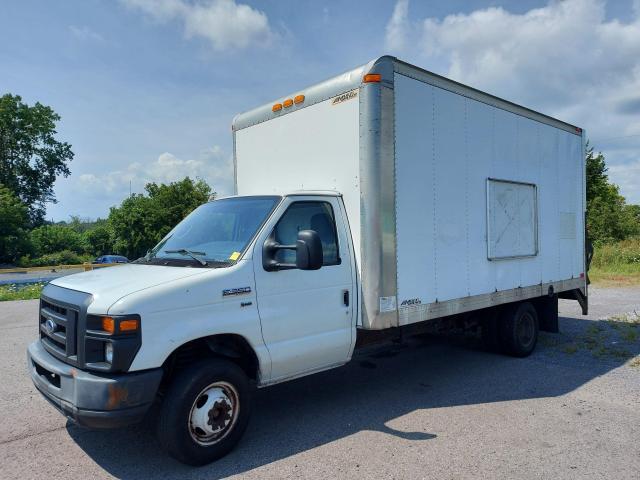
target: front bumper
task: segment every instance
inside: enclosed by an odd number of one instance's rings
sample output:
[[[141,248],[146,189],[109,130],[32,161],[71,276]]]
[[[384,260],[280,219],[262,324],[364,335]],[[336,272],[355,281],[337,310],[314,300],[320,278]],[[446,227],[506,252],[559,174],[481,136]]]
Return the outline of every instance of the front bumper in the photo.
[[[138,422],[142,419],[152,404],[162,377],[162,368],[136,372],[117,374],[101,374],[84,371],[62,362],[46,351],[39,340],[29,345],[27,353],[28,367],[33,383],[48,401],[62,413],[77,424],[91,428],[115,428]]]

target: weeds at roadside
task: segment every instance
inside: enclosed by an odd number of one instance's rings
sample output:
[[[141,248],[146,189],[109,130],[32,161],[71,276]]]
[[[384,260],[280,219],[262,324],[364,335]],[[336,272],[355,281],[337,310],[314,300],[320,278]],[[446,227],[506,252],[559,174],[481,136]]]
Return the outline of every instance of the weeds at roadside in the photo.
[[[42,289],[47,282],[39,282],[41,283],[25,284],[16,284],[0,285],[0,301],[39,299]]]
[[[582,352],[587,353],[598,359],[612,359],[625,361],[635,356],[640,347],[640,314],[634,312],[613,316],[607,319],[592,322],[579,334],[572,340],[561,341],[552,337],[544,336],[539,337],[541,344],[568,355],[572,355]],[[636,357],[629,365],[640,368],[640,357]]]

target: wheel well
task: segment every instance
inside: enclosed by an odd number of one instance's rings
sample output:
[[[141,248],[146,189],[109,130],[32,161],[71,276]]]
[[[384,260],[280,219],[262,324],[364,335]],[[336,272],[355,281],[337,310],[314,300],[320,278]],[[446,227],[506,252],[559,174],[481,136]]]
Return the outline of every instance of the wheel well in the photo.
[[[234,334],[221,334],[201,338],[185,343],[171,353],[164,363],[163,368],[165,372],[163,380],[165,384],[179,371],[189,365],[205,358],[225,358],[239,365],[250,379],[257,380],[259,373],[259,363],[256,353],[244,337]]]

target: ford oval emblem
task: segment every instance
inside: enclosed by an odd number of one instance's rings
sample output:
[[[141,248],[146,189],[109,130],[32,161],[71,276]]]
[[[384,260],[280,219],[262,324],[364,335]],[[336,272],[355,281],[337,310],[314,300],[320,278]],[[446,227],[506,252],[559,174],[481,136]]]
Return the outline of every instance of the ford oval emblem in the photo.
[[[51,318],[47,319],[44,325],[45,330],[50,334],[54,333],[57,327],[56,323],[51,319],[49,319]]]

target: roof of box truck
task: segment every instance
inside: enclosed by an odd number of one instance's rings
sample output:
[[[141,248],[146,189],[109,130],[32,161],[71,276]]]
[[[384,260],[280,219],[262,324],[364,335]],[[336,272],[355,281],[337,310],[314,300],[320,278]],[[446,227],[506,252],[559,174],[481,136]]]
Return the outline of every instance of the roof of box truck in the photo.
[[[379,74],[379,78],[375,82],[393,88],[394,80],[394,73],[406,75],[424,82],[511,112],[561,129],[580,136],[583,134],[582,129],[566,122],[460,83],[400,60],[392,56],[386,55],[377,58],[365,64],[311,86],[299,90],[293,93],[246,112],[236,115],[232,123],[232,130],[237,131],[287,114],[359,88],[365,81],[364,76],[371,73]]]
[[[293,196],[331,196],[338,197],[343,196],[341,192],[333,190],[294,190],[290,191],[286,191],[278,192],[279,191],[265,193],[264,195],[231,195],[215,198],[210,200],[210,201],[223,199],[227,198],[246,197],[256,196],[258,197],[262,196],[275,195],[284,197]]]

